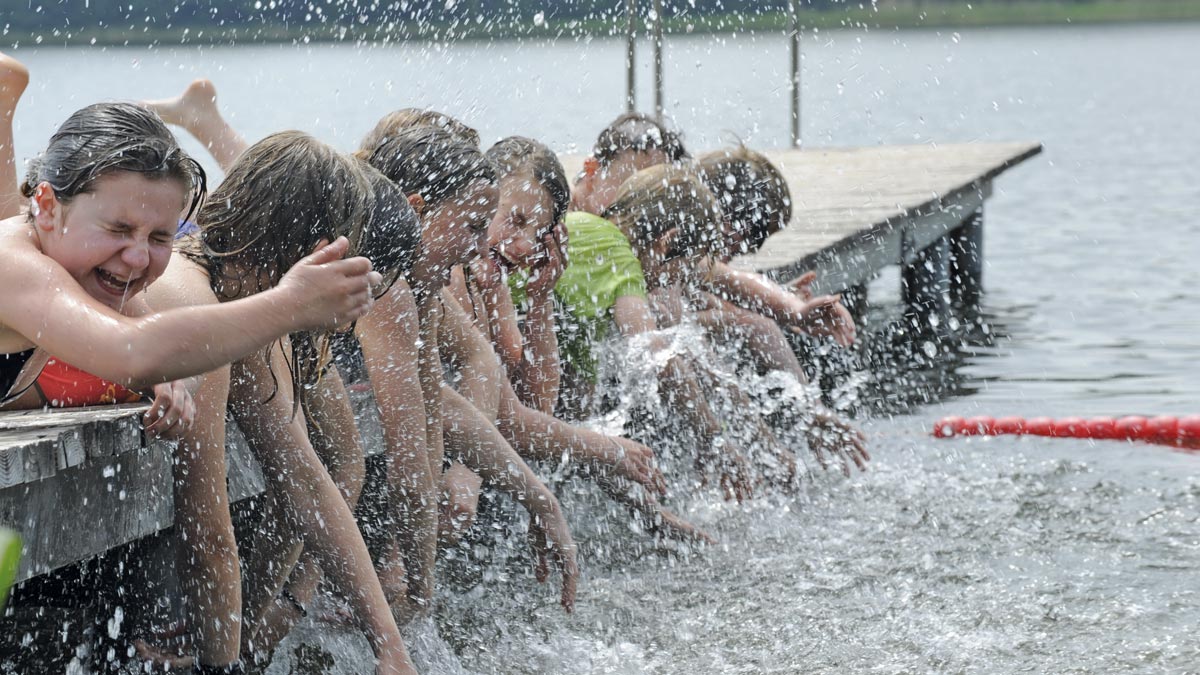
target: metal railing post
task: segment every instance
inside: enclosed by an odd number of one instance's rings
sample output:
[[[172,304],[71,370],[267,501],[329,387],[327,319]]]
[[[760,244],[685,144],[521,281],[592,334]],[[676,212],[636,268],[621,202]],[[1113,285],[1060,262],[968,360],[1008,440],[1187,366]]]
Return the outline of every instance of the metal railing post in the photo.
[[[663,21],[664,23],[662,0],[654,0],[653,10],[654,14],[654,76],[655,98],[654,110],[655,118],[661,123],[663,119],[664,109],[663,82]]]
[[[636,107],[636,40],[637,18],[637,0],[626,0],[627,20],[626,51],[626,67],[627,71],[626,84],[626,106],[627,112],[633,112]]]
[[[801,42],[799,14],[799,0],[789,0],[790,26],[791,42],[790,46],[791,74],[790,82],[791,102],[791,143],[793,148],[801,146],[801,96],[800,83]]]

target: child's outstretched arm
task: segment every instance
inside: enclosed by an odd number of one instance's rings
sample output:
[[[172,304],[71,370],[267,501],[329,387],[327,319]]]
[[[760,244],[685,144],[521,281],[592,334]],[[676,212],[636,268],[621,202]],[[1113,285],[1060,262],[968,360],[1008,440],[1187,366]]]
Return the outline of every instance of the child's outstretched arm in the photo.
[[[446,385],[443,389],[444,428],[448,455],[462,462],[480,476],[486,484],[507,494],[524,507],[530,514],[530,544],[534,551],[538,581],[545,581],[552,563],[563,575],[561,602],[568,611],[573,610],[579,573],[576,557],[576,547],[557,499],[506,442],[494,425],[457,392]]]
[[[714,261],[708,268],[706,276],[710,292],[741,307],[760,313],[785,325],[794,331],[816,336],[829,336],[843,346],[851,344],[856,336],[854,321],[837,296],[821,296],[805,300],[759,274],[736,270],[723,263]]]
[[[427,438],[427,413],[421,381],[419,348],[421,338],[417,304],[407,284],[402,278],[378,301],[372,311],[356,324],[356,334],[359,338],[382,424],[387,451],[387,481],[393,504],[398,508],[396,540],[407,575],[407,596],[415,608],[429,608],[432,602],[438,518],[437,486],[440,482],[441,466],[434,470]],[[397,561],[385,560],[383,565],[394,567]]]
[[[292,389],[288,384],[277,385],[276,380],[289,372],[283,348],[271,349],[271,361],[256,356],[234,365],[230,398],[235,417],[270,480],[275,497],[281,504],[287,524],[297,532],[306,550],[312,552],[333,587],[350,605],[378,660],[377,673],[412,673],[413,668],[352,512],[310,443],[305,425],[305,415],[294,411]],[[276,572],[269,584],[268,598],[274,598],[284,579]],[[247,607],[247,618],[263,616],[263,609]]]
[[[275,288],[241,299],[216,305],[183,307],[136,318],[123,316],[90,296],[58,263],[35,251],[7,250],[0,264],[0,314],[4,326],[24,336],[36,336],[37,346],[83,370],[132,389],[208,372],[253,353],[279,337],[295,331],[331,328],[358,319],[371,305],[371,288],[382,280],[364,257],[342,260],[349,243],[341,238],[298,262]]]

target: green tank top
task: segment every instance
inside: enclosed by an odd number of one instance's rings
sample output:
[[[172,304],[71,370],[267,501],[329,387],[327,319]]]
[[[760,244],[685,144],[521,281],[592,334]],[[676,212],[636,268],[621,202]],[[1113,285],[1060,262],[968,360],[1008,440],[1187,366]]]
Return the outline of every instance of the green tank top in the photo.
[[[567,253],[569,263],[555,287],[555,296],[561,310],[556,324],[561,362],[594,383],[597,377],[597,363],[593,351],[594,345],[606,336],[613,319],[612,312],[617,298],[625,296],[646,297],[647,293],[643,272],[628,240],[616,226],[602,217],[583,212],[567,213],[565,224],[569,237]],[[527,274],[509,276],[514,302],[524,303]]]

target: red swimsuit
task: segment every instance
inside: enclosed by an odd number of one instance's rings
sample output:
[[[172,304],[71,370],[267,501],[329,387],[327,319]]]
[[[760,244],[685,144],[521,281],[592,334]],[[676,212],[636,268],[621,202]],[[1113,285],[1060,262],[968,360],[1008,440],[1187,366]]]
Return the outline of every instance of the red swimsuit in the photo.
[[[46,402],[53,407],[70,407],[135,402],[141,399],[141,394],[78,369],[56,358],[51,358],[46,364],[37,380],[37,386]]]

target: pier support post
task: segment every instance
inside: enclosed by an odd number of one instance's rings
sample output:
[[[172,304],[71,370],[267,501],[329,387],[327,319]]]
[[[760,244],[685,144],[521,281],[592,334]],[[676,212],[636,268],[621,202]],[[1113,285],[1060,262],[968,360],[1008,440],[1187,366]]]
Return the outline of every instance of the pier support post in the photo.
[[[957,309],[971,309],[977,307],[982,294],[983,258],[983,212],[981,208],[964,220],[961,226],[949,234],[951,246],[950,255],[951,300]]]
[[[905,262],[902,272],[902,294],[910,324],[920,332],[944,333],[947,329],[950,312],[950,243],[948,236],[943,236],[915,255],[911,261]]]
[[[868,306],[868,286],[864,283],[849,287],[841,291],[842,303],[850,313],[856,324],[861,325],[865,317]]]

